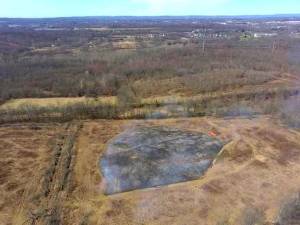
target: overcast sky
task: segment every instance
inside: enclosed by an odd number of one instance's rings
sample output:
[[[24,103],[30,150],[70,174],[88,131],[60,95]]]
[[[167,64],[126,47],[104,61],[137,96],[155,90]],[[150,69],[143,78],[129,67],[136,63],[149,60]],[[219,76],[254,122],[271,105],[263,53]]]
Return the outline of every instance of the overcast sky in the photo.
[[[0,0],[0,17],[39,17],[84,16],[107,16],[130,15],[142,16],[159,15],[251,15],[300,13],[300,0]]]

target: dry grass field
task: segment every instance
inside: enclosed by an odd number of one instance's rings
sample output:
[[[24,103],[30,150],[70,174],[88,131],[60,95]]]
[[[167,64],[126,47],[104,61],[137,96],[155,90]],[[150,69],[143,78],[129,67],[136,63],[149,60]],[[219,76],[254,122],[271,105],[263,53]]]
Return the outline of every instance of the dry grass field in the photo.
[[[299,191],[300,180],[298,175],[300,171],[300,132],[286,127],[266,116],[249,119],[240,118],[226,119],[209,117],[156,120],[99,120],[75,122],[67,124],[34,124],[30,123],[9,125],[1,125],[0,130],[1,172],[0,196],[1,194],[0,223],[5,225],[40,224],[64,224],[135,225],[193,224],[212,225],[222,224],[239,225],[243,224],[242,219],[251,211],[260,212],[266,223],[272,224],[276,219],[283,201],[290,196]],[[227,143],[220,154],[204,177],[194,181],[154,188],[134,191],[108,196],[103,195],[103,182],[98,163],[108,141],[123,130],[138,124],[173,126],[185,130],[199,131],[205,133],[212,131],[217,134],[220,139]]]
[[[76,97],[65,97],[63,98],[33,98],[15,99],[8,101],[4,104],[0,105],[0,109],[15,109],[19,107],[25,106],[40,107],[63,106],[68,105],[72,105],[80,103],[84,103],[88,102],[92,104],[99,104],[103,103],[112,104],[116,104],[116,98],[114,97],[102,97],[96,98]]]
[[[0,147],[1,151],[0,168],[0,218],[0,224],[16,224],[28,219],[27,218],[27,208],[32,200],[31,198],[36,194],[43,175],[48,167],[52,152],[51,146],[53,141],[57,135],[63,132],[62,126],[57,124],[15,124],[13,125],[4,125],[0,127]]]

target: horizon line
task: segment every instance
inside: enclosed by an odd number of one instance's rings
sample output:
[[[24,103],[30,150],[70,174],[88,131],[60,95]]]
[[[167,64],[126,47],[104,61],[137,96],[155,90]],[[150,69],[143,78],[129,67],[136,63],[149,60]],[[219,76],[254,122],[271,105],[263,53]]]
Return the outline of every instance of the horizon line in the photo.
[[[70,18],[91,18],[112,17],[110,18],[119,17],[266,17],[285,16],[283,17],[290,16],[295,16],[300,17],[300,13],[278,13],[273,14],[237,14],[211,15],[162,15],[103,15],[83,16],[56,16],[36,17],[1,17],[0,15],[0,19],[51,19]]]

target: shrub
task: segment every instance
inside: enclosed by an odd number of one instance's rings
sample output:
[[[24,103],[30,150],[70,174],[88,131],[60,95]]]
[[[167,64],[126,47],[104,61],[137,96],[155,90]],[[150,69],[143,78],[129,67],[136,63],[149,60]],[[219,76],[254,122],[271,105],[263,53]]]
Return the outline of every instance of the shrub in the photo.
[[[117,100],[118,98],[118,103],[121,108],[125,108],[127,109],[136,106],[140,104],[140,100],[134,91],[132,87],[127,85],[123,85],[118,91]]]

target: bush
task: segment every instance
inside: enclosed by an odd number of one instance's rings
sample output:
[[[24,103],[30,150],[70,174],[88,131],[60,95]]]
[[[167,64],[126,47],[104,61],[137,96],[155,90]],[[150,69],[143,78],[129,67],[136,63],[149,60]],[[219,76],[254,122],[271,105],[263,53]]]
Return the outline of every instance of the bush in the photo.
[[[139,105],[140,104],[140,100],[136,94],[131,86],[125,85],[118,90],[118,92],[117,97],[119,106],[122,108],[126,108],[126,109],[134,107]]]

